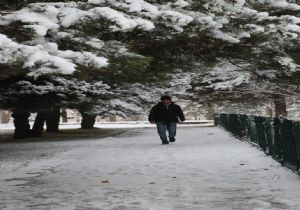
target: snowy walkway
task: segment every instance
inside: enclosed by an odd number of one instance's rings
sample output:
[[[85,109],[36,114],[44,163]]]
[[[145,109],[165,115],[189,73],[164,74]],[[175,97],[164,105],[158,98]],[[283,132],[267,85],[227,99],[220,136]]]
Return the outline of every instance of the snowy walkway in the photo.
[[[178,129],[177,143],[169,145],[160,145],[155,129],[151,128],[132,129],[118,136],[101,139],[36,143],[0,144],[0,209],[7,209],[11,210],[20,209],[62,209],[141,210],[165,210],[232,209],[242,210],[275,209],[300,209],[300,181],[299,177],[247,143],[236,140],[218,128],[184,127]],[[101,183],[106,180],[110,183]]]

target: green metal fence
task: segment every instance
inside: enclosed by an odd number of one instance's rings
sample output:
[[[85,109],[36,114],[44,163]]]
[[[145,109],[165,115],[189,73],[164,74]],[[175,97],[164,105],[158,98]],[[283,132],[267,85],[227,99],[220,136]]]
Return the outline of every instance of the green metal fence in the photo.
[[[233,114],[227,114],[223,113],[215,115],[215,124],[223,128],[228,131],[233,135],[242,140],[248,141],[256,145],[262,149],[267,155],[270,155],[279,162],[292,169],[300,174],[300,122],[292,121],[287,119],[281,118],[273,118],[258,116],[247,115]]]

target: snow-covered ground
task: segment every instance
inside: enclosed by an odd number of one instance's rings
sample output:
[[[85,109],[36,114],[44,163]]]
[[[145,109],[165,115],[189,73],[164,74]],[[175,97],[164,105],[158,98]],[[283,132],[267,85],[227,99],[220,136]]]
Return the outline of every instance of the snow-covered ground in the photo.
[[[179,127],[177,141],[173,144],[161,146],[155,128],[140,128],[130,129],[121,135],[101,139],[97,138],[85,140],[19,143],[0,143],[0,209],[6,210],[25,209],[69,209],[134,210],[186,210],[211,209],[226,210],[291,209],[295,210],[300,209],[300,180],[298,175],[281,166],[275,161],[247,143],[237,140],[221,129],[214,127]]]

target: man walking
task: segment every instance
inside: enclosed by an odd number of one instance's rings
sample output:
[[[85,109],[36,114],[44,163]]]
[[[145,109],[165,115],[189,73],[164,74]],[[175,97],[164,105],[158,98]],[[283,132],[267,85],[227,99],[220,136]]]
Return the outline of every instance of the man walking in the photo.
[[[165,95],[161,97],[161,102],[160,102],[151,108],[150,113],[148,117],[148,120],[152,123],[156,123],[158,133],[162,142],[162,144],[169,144],[169,142],[175,142],[176,131],[177,123],[180,121],[185,121],[185,118],[182,110],[181,107],[173,102],[172,101],[171,97],[167,95]],[[168,139],[166,135],[166,129],[168,132],[169,136],[169,140]]]

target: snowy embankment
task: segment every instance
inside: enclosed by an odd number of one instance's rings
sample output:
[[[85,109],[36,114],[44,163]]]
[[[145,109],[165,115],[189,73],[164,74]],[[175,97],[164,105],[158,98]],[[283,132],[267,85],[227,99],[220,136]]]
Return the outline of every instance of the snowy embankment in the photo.
[[[148,123],[150,122],[144,121],[121,121],[117,122],[100,122],[95,124],[95,128],[138,128],[155,127],[155,125]],[[191,126],[195,126],[197,126],[195,125],[207,127],[214,126],[214,122],[211,120],[189,120],[182,123],[177,124],[181,127]],[[60,129],[74,129],[79,128],[81,127],[80,123],[61,123],[59,126]],[[0,124],[0,134],[2,130],[3,131],[14,130],[14,125],[11,123],[8,124]],[[30,123],[33,124],[33,123],[34,122]]]
[[[84,139],[75,141],[16,143],[0,144],[0,209],[6,210],[49,209],[69,210],[74,209],[129,210],[185,210],[206,209],[229,210],[288,209],[295,210],[299,209],[300,203],[299,197],[300,187],[299,177],[247,143],[237,140],[221,129],[214,127],[179,127],[177,141],[173,144],[161,146],[155,128],[142,128],[130,129],[121,135],[100,139]]]

